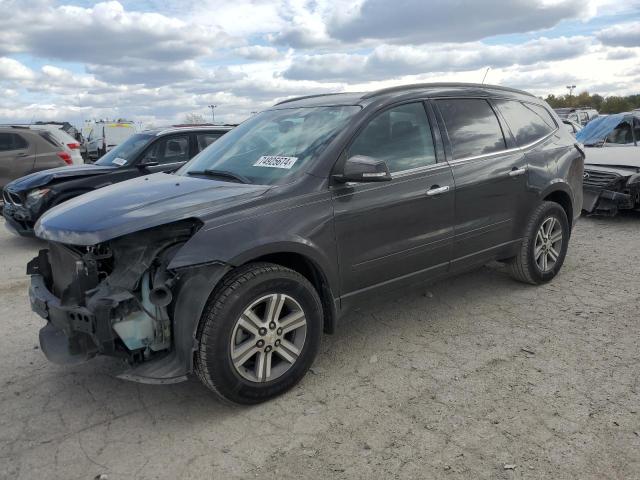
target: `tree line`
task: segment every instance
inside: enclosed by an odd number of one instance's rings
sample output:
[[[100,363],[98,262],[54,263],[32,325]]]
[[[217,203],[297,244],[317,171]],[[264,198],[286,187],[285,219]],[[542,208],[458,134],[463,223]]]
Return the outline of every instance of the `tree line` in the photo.
[[[587,92],[583,92],[577,95],[566,95],[562,96],[548,95],[545,99],[552,108],[574,107],[584,107],[595,108],[599,112],[605,114],[617,113],[629,111],[640,108],[640,94],[625,96],[608,96],[604,97],[598,94],[591,95]]]

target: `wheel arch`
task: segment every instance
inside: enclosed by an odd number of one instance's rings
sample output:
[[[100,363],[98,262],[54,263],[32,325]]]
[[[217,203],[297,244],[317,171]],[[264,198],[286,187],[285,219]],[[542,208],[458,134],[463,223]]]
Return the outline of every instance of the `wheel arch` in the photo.
[[[570,229],[572,228],[575,220],[574,209],[574,204],[570,188],[568,185],[561,183],[556,183],[548,191],[543,193],[542,197],[542,201],[550,201],[558,204],[562,207],[566,214]]]
[[[334,333],[337,320],[337,311],[334,290],[325,270],[321,267],[320,263],[306,252],[302,252],[298,249],[287,248],[289,249],[276,249],[266,252],[255,252],[253,254],[247,254],[231,263],[236,267],[251,263],[264,262],[276,264],[295,271],[303,276],[313,285],[321,299],[324,312],[324,317],[323,330],[327,333]]]

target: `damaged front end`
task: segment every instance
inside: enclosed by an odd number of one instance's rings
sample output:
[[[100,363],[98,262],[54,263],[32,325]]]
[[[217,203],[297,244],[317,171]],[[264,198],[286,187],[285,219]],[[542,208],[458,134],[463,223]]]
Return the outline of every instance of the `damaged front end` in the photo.
[[[640,210],[640,173],[623,175],[619,172],[602,169],[590,169],[586,167],[584,172],[583,185],[584,196],[583,209],[590,213],[601,215],[612,216],[616,215],[619,210]]]
[[[201,225],[197,220],[186,220],[120,237],[98,245],[82,247],[53,242],[27,265],[27,274],[31,275],[30,298],[32,309],[48,322],[40,331],[40,343],[43,352],[50,361],[60,364],[71,364],[85,361],[97,355],[115,356],[126,360],[130,368],[121,376],[129,379],[153,383],[163,383],[183,380],[190,370],[191,340],[189,333],[197,322],[198,311],[189,295],[196,290],[191,284],[202,274],[198,269],[174,270],[169,268],[170,259]],[[177,317],[189,317],[183,326],[176,326]],[[180,303],[177,298],[186,287],[188,291]]]
[[[6,187],[3,192],[3,213],[7,227],[16,234],[26,236],[32,236],[35,223],[41,214],[50,190],[46,188],[35,189],[27,194]]]

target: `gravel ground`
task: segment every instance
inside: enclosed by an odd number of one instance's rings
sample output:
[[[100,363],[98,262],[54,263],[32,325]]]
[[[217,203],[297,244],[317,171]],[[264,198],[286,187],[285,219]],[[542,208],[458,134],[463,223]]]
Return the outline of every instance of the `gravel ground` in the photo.
[[[37,346],[37,333],[43,322],[28,307],[25,265],[42,244],[1,233],[0,316],[5,333],[0,342],[0,479],[91,479],[103,473],[108,479],[285,478],[608,479],[640,479],[640,279],[640,214],[609,219],[583,218],[576,227],[564,269],[552,284],[536,288],[513,282],[497,264],[352,313],[343,320],[336,335],[326,337],[312,371],[294,391],[266,404],[249,408],[222,406],[195,380],[172,386],[140,385],[113,379],[114,361],[102,358],[69,369],[47,363]]]

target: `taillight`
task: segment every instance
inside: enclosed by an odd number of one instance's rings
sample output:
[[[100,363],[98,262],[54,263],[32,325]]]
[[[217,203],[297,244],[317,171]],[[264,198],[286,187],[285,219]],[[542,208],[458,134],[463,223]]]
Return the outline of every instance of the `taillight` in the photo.
[[[57,155],[60,158],[66,163],[69,165],[72,165],[73,163],[72,159],[69,153],[62,151],[64,152],[58,152]]]
[[[78,149],[80,148],[80,144],[78,143],[71,143],[67,144],[68,148],[73,149]]]

